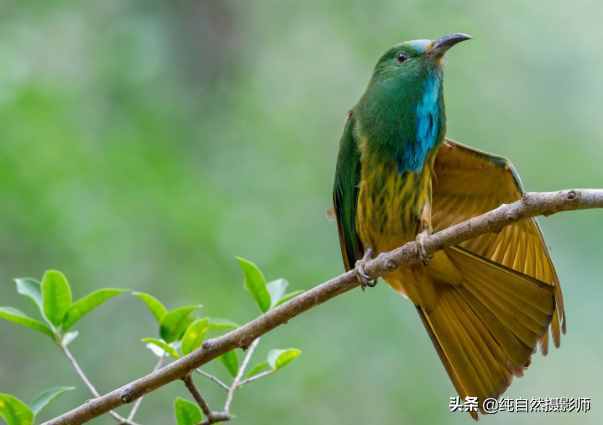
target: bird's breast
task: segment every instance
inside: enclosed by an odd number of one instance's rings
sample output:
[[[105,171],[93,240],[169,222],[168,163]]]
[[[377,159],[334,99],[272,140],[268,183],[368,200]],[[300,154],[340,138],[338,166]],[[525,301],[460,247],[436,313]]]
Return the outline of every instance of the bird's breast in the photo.
[[[387,251],[395,248],[408,241],[415,239],[419,229],[421,213],[425,204],[431,201],[431,184],[434,155],[431,155],[422,170],[415,172],[408,172],[400,173],[395,160],[384,160],[376,155],[369,152],[364,152],[361,163],[361,176],[359,188],[356,223],[357,231],[364,246],[373,248],[377,252]]]

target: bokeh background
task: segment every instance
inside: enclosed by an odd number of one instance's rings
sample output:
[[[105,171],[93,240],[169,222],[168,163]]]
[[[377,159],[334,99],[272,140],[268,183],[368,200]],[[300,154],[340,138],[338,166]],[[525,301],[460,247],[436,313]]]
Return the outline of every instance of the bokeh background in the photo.
[[[601,2],[576,0],[484,2],[480,1],[328,1],[108,0],[93,2],[1,0],[0,15],[0,305],[13,305],[33,314],[30,302],[14,293],[13,277],[40,276],[47,267],[65,271],[77,297],[102,286],[126,287],[151,292],[170,306],[200,301],[208,314],[245,322],[258,312],[243,288],[235,254],[257,261],[269,278],[286,277],[295,289],[306,288],[342,271],[335,224],[326,218],[338,141],[347,111],[361,95],[377,58],[387,47],[401,40],[436,37],[455,30],[471,33],[475,39],[451,51],[445,73],[449,135],[462,142],[512,158],[529,190],[602,186],[603,35]],[[265,338],[260,357],[271,347],[300,347],[304,353],[297,362],[275,376],[243,389],[234,400],[238,424],[467,424],[468,415],[448,413],[448,398],[454,391],[413,308],[383,285],[365,293],[354,291],[302,316]],[[601,212],[564,213],[541,221],[565,290],[570,332],[545,360],[538,354],[525,377],[514,382],[508,397],[571,396],[593,397],[591,414],[501,415],[485,418],[491,424],[599,424],[603,418],[603,343],[600,335],[603,266],[601,260]],[[73,351],[103,393],[149,371],[155,360],[139,339],[156,333],[152,319],[138,300],[124,295],[83,320]],[[0,325],[0,389],[28,401],[43,388],[59,384],[79,387],[51,407],[45,417],[56,415],[86,400],[87,393],[49,339],[2,321]],[[174,423],[170,406],[175,396],[186,394],[176,382],[147,398],[137,419],[142,424]],[[209,383],[199,382],[213,404],[221,403],[224,395]],[[225,378],[220,363],[209,368]],[[107,416],[92,423],[112,424]]]

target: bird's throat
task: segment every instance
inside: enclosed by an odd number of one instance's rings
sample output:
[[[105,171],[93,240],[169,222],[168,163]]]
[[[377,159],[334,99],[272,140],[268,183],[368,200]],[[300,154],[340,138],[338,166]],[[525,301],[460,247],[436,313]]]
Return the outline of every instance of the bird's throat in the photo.
[[[378,86],[369,88],[357,108],[358,132],[361,139],[366,139],[366,148],[385,160],[395,160],[399,174],[403,174],[407,172],[420,173],[424,166],[430,153],[440,144],[444,137],[446,121],[443,95],[441,70],[431,70],[419,84],[408,85],[401,81],[387,81]]]

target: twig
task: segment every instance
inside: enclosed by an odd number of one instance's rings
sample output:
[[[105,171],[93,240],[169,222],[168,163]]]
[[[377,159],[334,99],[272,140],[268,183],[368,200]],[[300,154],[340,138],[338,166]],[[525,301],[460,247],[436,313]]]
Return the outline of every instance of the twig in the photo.
[[[209,418],[212,416],[212,412],[207,403],[198,390],[195,385],[190,374],[182,378],[185,385],[195,400],[201,408],[204,414]]]
[[[212,419],[210,420],[209,418],[200,423],[199,425],[209,425],[220,422],[225,422],[231,420],[231,416],[223,412],[213,412],[212,415]]]
[[[195,371],[199,374],[207,378],[211,381],[215,383],[223,389],[227,391],[228,391],[230,387],[214,375],[210,374],[199,368],[198,367]]]
[[[60,344],[60,346],[65,355],[71,363],[74,369],[94,397],[99,397],[99,393],[81,368],[79,364],[73,355],[70,351],[66,345]]]
[[[233,400],[234,394],[239,387],[242,380],[245,372],[254,353],[261,339],[258,336],[251,344],[247,350],[238,372],[231,385],[228,392],[224,407],[224,412],[230,413],[230,407]]]
[[[71,352],[65,344],[60,343],[59,345],[63,352],[70,362],[72,366],[80,378],[84,383],[94,397],[98,397],[100,396],[97,390],[85,373]],[[109,413],[117,422],[118,424],[137,425],[132,421],[132,417],[127,419],[118,414],[118,413],[111,410]],[[139,400],[143,399],[141,397]]]
[[[198,390],[192,378],[191,373],[182,378],[185,385],[205,415],[206,419],[202,424],[208,425],[220,422],[224,422],[230,420],[231,416],[226,412],[215,412],[211,410],[208,404]]]
[[[218,338],[207,340],[201,348],[175,361],[159,370],[133,381],[45,423],[45,425],[79,425],[108,412],[112,409],[130,402],[175,380],[180,379],[192,371],[234,348],[247,346],[253,340],[298,316],[306,311],[359,286],[355,272],[351,270],[333,278],[305,292],[250,322]],[[525,218],[541,215],[549,215],[562,211],[597,208],[603,208],[603,189],[579,189],[555,192],[526,193],[522,199],[507,205],[503,205],[489,212],[465,221],[438,232],[424,239],[423,243],[426,253],[430,254],[446,246],[455,245],[485,233],[495,232],[507,225]],[[374,279],[400,266],[413,264],[420,261],[417,242],[410,242],[390,252],[380,254],[364,266],[370,279]]]
[[[144,396],[141,396],[141,397],[137,399],[127,419],[130,423],[134,418],[141,405]],[[166,357],[165,355],[161,355],[158,361],[153,369],[153,371],[155,371],[161,368],[163,364]]]
[[[239,385],[239,387],[255,381],[265,377],[273,374],[275,370],[267,370],[269,371],[264,371],[246,379],[242,381]]]

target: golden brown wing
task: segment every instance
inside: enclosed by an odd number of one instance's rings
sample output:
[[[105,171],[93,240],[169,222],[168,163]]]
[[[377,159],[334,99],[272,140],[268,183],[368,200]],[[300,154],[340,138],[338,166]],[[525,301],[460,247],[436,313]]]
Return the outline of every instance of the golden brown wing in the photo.
[[[440,148],[435,163],[435,176],[433,184],[432,221],[434,232],[495,208],[504,203],[511,203],[521,198],[523,192],[520,180],[511,163],[504,158],[488,154],[447,139]],[[460,244],[463,248],[544,282],[555,287],[555,297],[556,307],[551,323],[551,332],[555,346],[560,346],[560,335],[566,331],[566,322],[562,294],[558,278],[538,224],[535,219],[524,219],[512,225],[507,226],[497,234],[487,234]],[[548,331],[541,339],[541,351],[546,355],[548,348]]]

